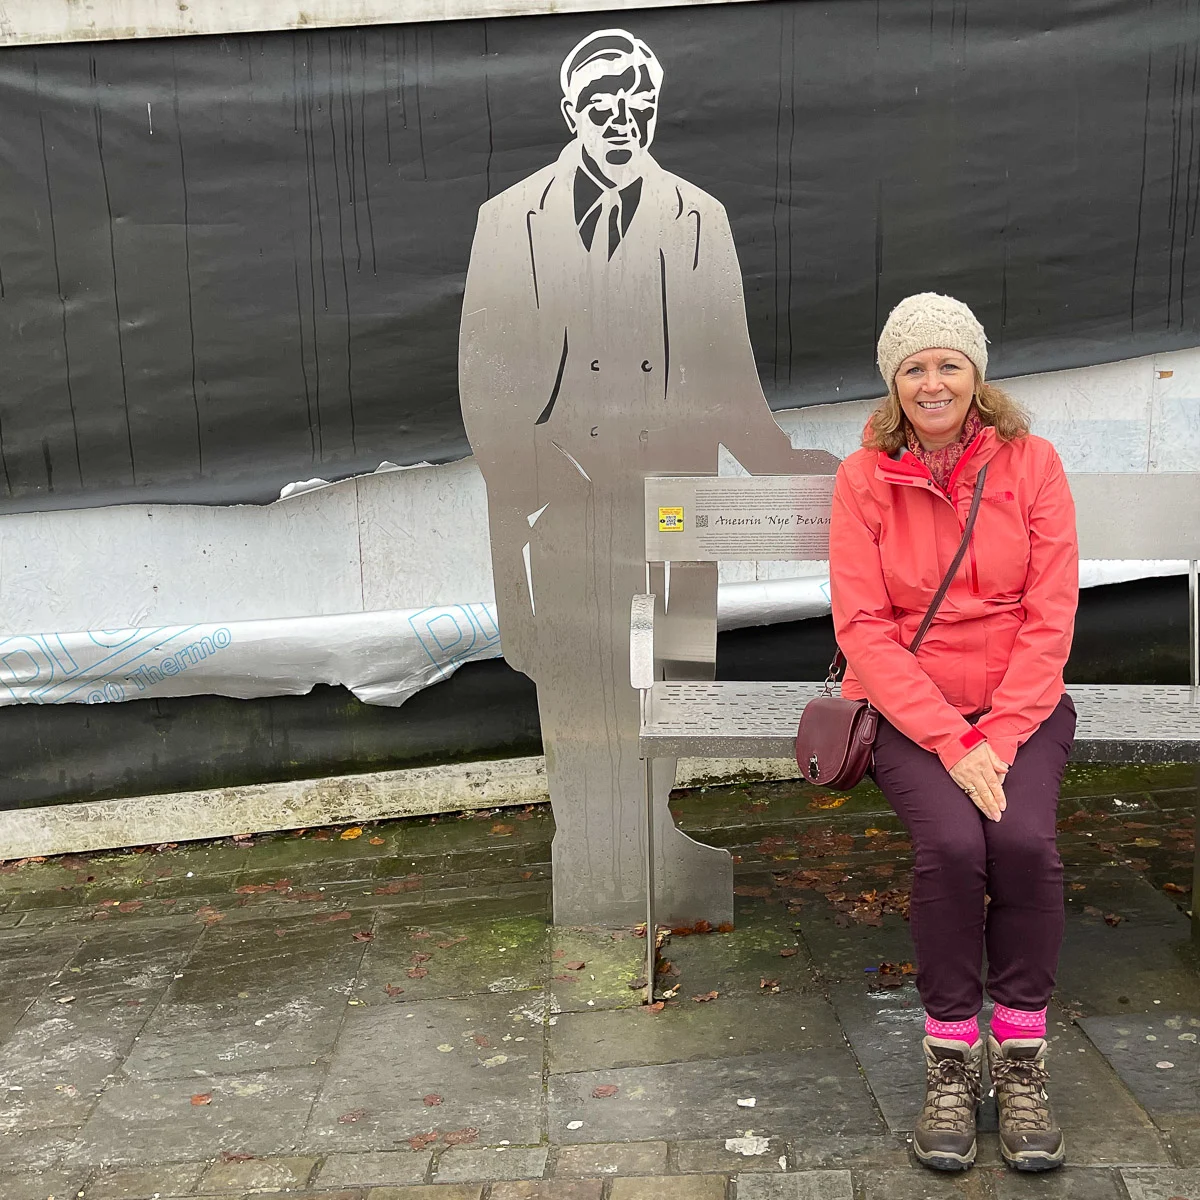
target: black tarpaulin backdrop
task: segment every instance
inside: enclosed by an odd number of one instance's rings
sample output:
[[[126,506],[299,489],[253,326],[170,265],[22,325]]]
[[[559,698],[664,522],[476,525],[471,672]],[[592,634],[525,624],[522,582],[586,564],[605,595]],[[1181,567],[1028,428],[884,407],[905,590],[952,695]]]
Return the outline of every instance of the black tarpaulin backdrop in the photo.
[[[991,335],[994,376],[1057,369],[1200,344],[1200,125],[1197,102],[1200,7],[1196,0],[1034,3],[1029,0],[835,0],[830,3],[768,3],[229,37],[6,49],[0,52],[0,478],[2,511],[150,500],[221,503],[271,500],[289,480],[341,477],[391,462],[446,461],[468,453],[457,406],[456,369],[458,309],[478,204],[553,159],[565,141],[556,75],[564,53],[591,29],[619,23],[648,41],[665,64],[656,157],[727,205],[741,258],[752,337],[764,386],[774,408],[877,395],[873,339],[891,304],[913,290],[947,290],[972,304]]]

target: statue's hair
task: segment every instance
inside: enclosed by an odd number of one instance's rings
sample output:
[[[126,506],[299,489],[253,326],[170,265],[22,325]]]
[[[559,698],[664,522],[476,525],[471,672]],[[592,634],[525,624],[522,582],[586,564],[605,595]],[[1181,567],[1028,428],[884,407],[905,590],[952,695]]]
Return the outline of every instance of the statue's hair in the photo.
[[[655,89],[661,88],[663,69],[657,57],[647,44],[621,28],[594,31],[580,41],[564,58],[560,72],[560,83],[563,95],[574,102],[583,88],[596,79],[613,74],[619,74],[631,66],[638,70],[645,69],[651,83]]]
[[[1015,400],[1000,388],[990,383],[980,381],[976,372],[975,404],[984,425],[993,426],[1001,440],[1007,442],[1026,436],[1030,431],[1028,416]],[[907,419],[903,414],[894,382],[887,397],[882,400],[869,419],[862,443],[865,448],[892,453],[907,444]]]

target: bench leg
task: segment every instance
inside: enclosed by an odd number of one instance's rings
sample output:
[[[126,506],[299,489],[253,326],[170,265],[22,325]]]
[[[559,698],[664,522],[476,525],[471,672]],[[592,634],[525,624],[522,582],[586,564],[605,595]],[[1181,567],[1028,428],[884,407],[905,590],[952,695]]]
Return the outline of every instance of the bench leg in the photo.
[[[653,771],[653,759],[642,759],[644,771],[644,841],[646,857],[645,868],[646,898],[646,1004],[654,1003],[654,994],[656,963],[656,942],[657,938],[655,904],[655,881],[654,877],[655,857],[654,833],[655,829],[655,802]]]

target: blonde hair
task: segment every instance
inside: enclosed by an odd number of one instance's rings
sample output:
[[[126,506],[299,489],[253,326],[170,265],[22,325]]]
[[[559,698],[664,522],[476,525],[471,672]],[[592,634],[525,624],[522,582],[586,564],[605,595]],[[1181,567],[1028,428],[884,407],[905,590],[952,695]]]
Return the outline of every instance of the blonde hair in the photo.
[[[984,425],[994,427],[1001,441],[1008,442],[1028,435],[1030,431],[1028,416],[1012,397],[995,385],[980,380],[976,371],[974,403]],[[908,423],[903,411],[893,382],[888,395],[871,414],[863,440],[864,448],[892,453],[906,445]]]

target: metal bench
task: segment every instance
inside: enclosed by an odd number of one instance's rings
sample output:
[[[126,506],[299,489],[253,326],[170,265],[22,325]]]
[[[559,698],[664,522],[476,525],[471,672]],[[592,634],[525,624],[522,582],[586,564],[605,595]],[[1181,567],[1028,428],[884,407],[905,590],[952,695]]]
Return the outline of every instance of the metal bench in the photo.
[[[1183,559],[1189,562],[1190,686],[1070,685],[1079,718],[1072,761],[1100,763],[1200,763],[1200,473],[1148,474],[1071,474],[1070,482],[1076,505],[1081,557],[1089,559]],[[820,561],[828,558],[828,529],[833,479],[827,476],[659,478],[645,480],[647,563],[736,560]],[[640,751],[648,771],[652,759],[696,756],[711,758],[792,758],[797,724],[805,703],[823,688],[820,682],[667,682],[658,677],[654,644],[655,595],[639,595],[632,602],[630,652],[632,685],[642,696]],[[655,931],[654,894],[655,854],[648,788],[645,845],[647,857],[647,931]],[[647,933],[647,995],[652,1000],[655,937]],[[1193,896],[1200,895],[1200,846],[1194,860]],[[1193,934],[1200,939],[1200,906],[1193,908]]]

